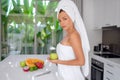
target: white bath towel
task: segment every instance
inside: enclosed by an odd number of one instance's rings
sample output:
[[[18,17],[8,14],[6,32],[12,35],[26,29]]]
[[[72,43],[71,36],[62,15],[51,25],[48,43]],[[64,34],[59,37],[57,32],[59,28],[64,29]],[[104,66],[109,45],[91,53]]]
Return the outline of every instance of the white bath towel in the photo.
[[[59,12],[61,9],[65,11],[69,16],[72,20],[76,29],[79,33],[82,41],[82,46],[85,58],[85,65],[81,67],[83,68],[81,69],[84,75],[84,76],[88,76],[89,72],[89,58],[88,54],[90,50],[89,42],[88,39],[85,27],[83,21],[81,17],[78,9],[74,2],[71,0],[62,0],[58,3],[58,7],[56,8],[57,14],[58,17]]]

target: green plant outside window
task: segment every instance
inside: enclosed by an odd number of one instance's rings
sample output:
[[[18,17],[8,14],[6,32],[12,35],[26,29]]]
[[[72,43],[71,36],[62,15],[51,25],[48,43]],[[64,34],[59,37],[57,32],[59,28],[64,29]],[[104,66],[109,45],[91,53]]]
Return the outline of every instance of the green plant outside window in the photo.
[[[10,54],[49,54],[49,49],[52,45],[52,47],[56,47],[56,44],[61,40],[62,36],[62,30],[60,26],[56,17],[56,13],[55,11],[58,1],[56,0],[2,0],[1,3],[2,11],[1,15],[2,19],[1,26],[2,24],[2,52],[3,52],[2,56],[3,58]]]

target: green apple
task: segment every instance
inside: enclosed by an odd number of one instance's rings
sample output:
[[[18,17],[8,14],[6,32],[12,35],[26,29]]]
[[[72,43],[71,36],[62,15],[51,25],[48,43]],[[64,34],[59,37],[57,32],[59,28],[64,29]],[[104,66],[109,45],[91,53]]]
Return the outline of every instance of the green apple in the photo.
[[[51,60],[55,60],[59,58],[58,57],[57,53],[50,53],[50,58]]]
[[[25,61],[21,61],[20,64],[21,67],[25,67],[26,65]]]
[[[31,71],[34,71],[38,69],[37,66],[33,66],[32,68],[31,66],[29,70]]]

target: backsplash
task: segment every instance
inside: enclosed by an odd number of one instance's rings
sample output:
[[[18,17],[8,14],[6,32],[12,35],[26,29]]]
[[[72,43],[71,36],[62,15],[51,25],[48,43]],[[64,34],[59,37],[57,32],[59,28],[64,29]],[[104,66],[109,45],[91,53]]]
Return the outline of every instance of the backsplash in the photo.
[[[120,56],[120,28],[114,27],[110,27],[106,28],[103,28],[102,31],[103,31],[102,36],[102,44],[109,45],[110,47],[110,51],[116,54],[119,54]]]

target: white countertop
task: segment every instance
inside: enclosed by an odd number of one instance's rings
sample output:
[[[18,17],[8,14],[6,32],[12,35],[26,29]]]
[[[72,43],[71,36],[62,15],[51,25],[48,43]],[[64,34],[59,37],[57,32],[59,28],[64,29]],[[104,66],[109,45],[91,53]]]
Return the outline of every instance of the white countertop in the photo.
[[[93,58],[94,58],[102,62],[107,62],[105,61],[112,62],[114,64],[118,65],[119,67],[120,65],[120,58],[104,58],[93,54],[92,57]]]
[[[57,70],[57,66],[56,65],[49,62],[47,60],[48,55],[11,55],[7,57],[7,58],[0,62],[0,80],[62,80],[62,77],[60,77]],[[27,58],[38,58],[44,60],[44,64],[45,64],[43,69],[40,69],[32,72],[28,71],[30,72],[24,72],[20,66],[19,64],[21,60],[22,61],[26,59]],[[37,77],[34,77],[35,75],[40,74],[44,72],[45,72],[47,71],[51,71],[51,73]]]

